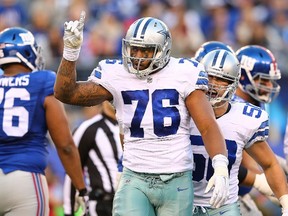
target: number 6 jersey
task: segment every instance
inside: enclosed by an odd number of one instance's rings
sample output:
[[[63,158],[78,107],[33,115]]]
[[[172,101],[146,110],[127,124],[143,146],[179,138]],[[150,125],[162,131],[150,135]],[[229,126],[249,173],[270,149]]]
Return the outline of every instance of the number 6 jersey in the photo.
[[[47,139],[46,141],[47,128],[45,114],[45,110],[43,106],[44,102],[46,96],[53,95],[53,90],[56,74],[51,71],[37,71],[35,72],[19,74],[15,76],[0,76],[0,152],[0,167],[4,173],[8,173],[17,170],[39,173],[44,174],[44,170],[47,165]]]
[[[248,148],[253,145],[257,145],[256,141],[265,141],[268,137],[269,129],[267,112],[258,107],[248,103],[236,102],[230,102],[228,111],[221,117],[217,118],[217,122],[225,139],[228,152],[228,157],[229,163],[228,167],[230,179],[229,182],[229,198],[225,204],[235,203],[238,199],[238,174],[239,168],[242,158],[242,152],[244,148]],[[194,205],[201,206],[210,207],[209,202],[213,192],[213,190],[205,194],[204,192],[206,188],[208,181],[212,176],[214,172],[211,159],[206,151],[200,134],[196,127],[192,121],[191,133],[190,137],[193,151],[194,159],[193,181],[194,187]]]
[[[207,90],[207,86],[208,82],[207,75],[202,65],[190,59],[177,59],[171,57],[169,63],[162,69],[155,73],[151,74],[146,79],[140,79],[125,70],[120,60],[104,60],[100,62],[98,66],[92,73],[88,79],[101,85],[109,91],[113,96],[113,105],[115,106],[117,119],[124,132],[124,148],[123,165],[128,168],[136,172],[153,173],[171,173],[192,170],[192,155],[189,137],[189,130],[191,118],[186,107],[185,102],[186,97],[196,89]]]

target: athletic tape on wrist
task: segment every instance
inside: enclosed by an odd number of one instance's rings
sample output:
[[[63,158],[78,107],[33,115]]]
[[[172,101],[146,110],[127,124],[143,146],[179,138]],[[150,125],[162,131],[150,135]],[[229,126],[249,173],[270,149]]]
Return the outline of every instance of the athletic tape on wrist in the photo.
[[[74,49],[66,47],[64,47],[63,54],[63,58],[64,58],[69,61],[76,61],[78,58],[80,53],[80,49],[82,48]]]
[[[212,160],[212,164],[213,168],[217,167],[218,166],[222,166],[227,167],[229,162],[228,163],[228,158],[225,156],[221,154],[218,154],[214,156]]]
[[[283,210],[285,209],[287,212],[288,208],[288,194],[284,194],[286,195],[282,195],[279,199],[279,201],[281,205]]]

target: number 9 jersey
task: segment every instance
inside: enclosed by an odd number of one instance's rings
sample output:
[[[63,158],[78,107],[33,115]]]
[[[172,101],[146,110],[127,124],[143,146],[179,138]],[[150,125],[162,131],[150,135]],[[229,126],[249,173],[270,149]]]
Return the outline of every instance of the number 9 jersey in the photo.
[[[53,95],[53,90],[56,74],[51,71],[35,71],[37,72],[26,73],[22,73],[15,76],[0,76],[0,152],[0,167],[4,173],[8,173],[17,170],[39,173],[44,174],[44,170],[47,165],[47,157],[48,153],[46,148],[48,143],[46,138],[47,130],[44,105],[45,96]]]
[[[248,103],[238,102],[230,102],[228,111],[223,115],[217,119],[217,122],[225,139],[228,152],[228,157],[229,163],[228,167],[229,173],[229,197],[225,204],[231,204],[237,202],[238,198],[238,173],[241,161],[242,161],[242,153],[245,148],[248,148],[253,145],[257,145],[256,141],[263,141],[267,140],[269,131],[268,116],[267,112],[258,107]],[[213,190],[205,194],[204,192],[206,188],[208,181],[214,173],[211,160],[205,148],[199,132],[192,121],[191,134],[191,141],[194,157],[193,183],[194,185],[194,205],[199,206],[210,207],[209,202],[213,192]]]
[[[171,57],[169,62],[164,68],[141,79],[125,70],[120,60],[102,60],[94,70],[88,79],[101,85],[109,91],[113,96],[113,104],[116,109],[116,116],[119,123],[123,129],[124,137],[124,146],[123,165],[128,168],[136,172],[151,173],[171,173],[192,170],[192,155],[189,137],[189,130],[191,118],[186,107],[185,102],[186,97],[193,91],[198,89],[207,91],[208,87],[208,83],[207,74],[204,70],[203,66],[197,62],[190,59],[180,59]]]

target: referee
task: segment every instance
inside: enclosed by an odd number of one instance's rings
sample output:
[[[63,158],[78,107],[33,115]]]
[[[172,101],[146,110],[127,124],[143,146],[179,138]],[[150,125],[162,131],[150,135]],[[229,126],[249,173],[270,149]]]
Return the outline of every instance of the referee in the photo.
[[[84,108],[93,112],[93,117],[81,123],[79,127],[74,131],[73,136],[75,142],[78,147],[81,159],[81,161],[86,180],[87,187],[89,191],[89,206],[90,216],[112,216],[112,204],[116,186],[117,166],[118,161],[122,154],[122,149],[119,136],[119,127],[115,119],[114,110],[108,102],[104,102],[103,104],[88,108]],[[64,186],[64,210],[65,216],[74,216],[74,211],[77,211],[77,201],[75,204],[75,189],[70,179],[66,174]]]

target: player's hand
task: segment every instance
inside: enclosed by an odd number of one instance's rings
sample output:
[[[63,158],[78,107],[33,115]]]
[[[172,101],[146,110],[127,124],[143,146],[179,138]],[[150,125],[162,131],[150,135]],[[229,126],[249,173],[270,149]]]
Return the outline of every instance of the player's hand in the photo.
[[[80,190],[80,191],[76,193],[75,199],[74,212],[76,212],[81,208],[83,213],[82,216],[88,216],[89,214],[89,197],[86,189],[84,189]]]
[[[212,160],[212,165],[214,168],[214,174],[210,179],[206,188],[205,193],[209,192],[212,188],[213,186],[214,188],[213,193],[211,198],[210,201],[211,206],[215,208],[219,208],[221,206],[225,203],[229,196],[229,185],[228,170],[227,165],[228,167],[228,159],[224,155],[219,154],[215,156],[214,156]]]
[[[79,56],[80,50],[83,40],[83,33],[85,18],[86,14],[83,10],[80,15],[80,16],[79,20],[66,22],[64,24],[64,34],[63,38],[64,44],[64,50],[63,57],[68,60],[71,61],[75,61],[77,60]]]
[[[286,195],[282,195],[279,199],[280,204],[282,208],[282,216],[288,216],[288,194],[284,194]]]
[[[256,176],[254,182],[253,187],[255,187],[258,191],[267,196],[274,196],[274,194],[267,181],[266,177],[264,173],[260,174],[256,174]]]
[[[80,17],[79,20],[66,22],[64,24],[64,36],[63,38],[64,42],[64,46],[70,48],[77,49],[81,47],[83,40],[83,31],[85,18],[86,14],[85,11],[81,11]]]

